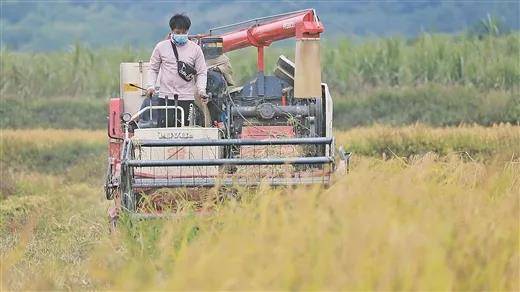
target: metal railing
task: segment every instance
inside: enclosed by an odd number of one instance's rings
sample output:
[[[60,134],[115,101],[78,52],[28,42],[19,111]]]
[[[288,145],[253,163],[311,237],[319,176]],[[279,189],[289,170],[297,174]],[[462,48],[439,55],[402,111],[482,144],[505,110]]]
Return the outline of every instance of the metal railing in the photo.
[[[334,159],[330,150],[333,146],[333,139],[326,137],[313,137],[309,138],[290,138],[255,140],[251,139],[220,139],[137,140],[126,139],[122,154],[121,175],[121,189],[123,196],[123,205],[127,210],[136,211],[139,192],[160,188],[205,188],[217,186],[257,186],[261,184],[267,184],[273,186],[289,186],[309,184],[319,184],[328,185],[331,181],[331,175],[334,169]]]
[[[174,109],[175,111],[175,118],[176,122],[178,122],[179,121],[177,117],[177,111],[180,111],[181,125],[180,127],[184,127],[185,115],[184,110],[182,107],[173,105],[174,106],[147,106],[141,109],[137,112],[131,117],[130,121],[134,121],[138,119],[141,115],[147,111],[149,111],[150,116],[150,120],[152,120],[153,119],[152,110],[166,110],[165,117],[166,115],[166,127],[168,127],[168,109]],[[175,128],[177,125],[177,123],[176,124],[175,122]]]

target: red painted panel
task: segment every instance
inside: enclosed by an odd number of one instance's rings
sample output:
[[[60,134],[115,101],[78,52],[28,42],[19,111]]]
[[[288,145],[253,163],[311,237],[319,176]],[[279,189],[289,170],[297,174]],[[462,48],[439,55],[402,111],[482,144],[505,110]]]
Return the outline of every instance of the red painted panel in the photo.
[[[293,126],[247,126],[242,128],[241,138],[259,139],[280,138],[290,138],[295,136]]]
[[[108,111],[108,121],[107,132],[109,139],[108,152],[111,164],[119,164],[120,158],[120,152],[121,142],[123,138],[123,133],[121,125],[121,115],[123,108],[123,100],[120,98],[113,98],[109,100]],[[112,169],[115,171],[115,167]]]
[[[276,19],[271,22],[254,26],[237,31],[226,33],[220,36],[223,38],[223,51],[227,52],[251,46],[261,47],[262,46],[269,46],[272,42],[293,37],[299,38],[308,37],[319,37],[319,34],[323,32],[324,28],[321,22],[316,20],[313,10],[308,10],[298,14]]]
[[[271,157],[293,157],[298,156],[297,146],[293,145],[272,145],[268,146],[240,146],[240,157],[245,158],[256,158],[260,157],[264,158]],[[292,126],[248,126],[242,128],[241,138],[246,139],[256,139],[254,140],[272,139],[289,138],[294,137],[294,130]],[[271,168],[263,168],[270,170]]]
[[[108,136],[111,138],[118,138],[123,139],[123,134],[121,124],[121,115],[123,108],[123,100],[120,98],[113,98],[109,100],[108,117]]]
[[[122,143],[120,141],[122,140],[115,140],[111,139],[111,140],[109,143],[109,156],[113,161],[115,163],[119,163],[120,159],[120,155],[121,147]]]

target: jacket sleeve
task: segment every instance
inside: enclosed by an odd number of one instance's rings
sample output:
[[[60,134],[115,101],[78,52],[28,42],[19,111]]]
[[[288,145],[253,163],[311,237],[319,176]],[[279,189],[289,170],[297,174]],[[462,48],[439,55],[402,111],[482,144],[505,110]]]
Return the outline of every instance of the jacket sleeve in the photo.
[[[197,46],[197,50],[195,64],[195,68],[197,73],[196,80],[196,84],[198,92],[201,92],[206,93],[207,75],[207,69],[205,59],[202,50],[199,46]]]
[[[159,72],[162,60],[161,57],[159,49],[159,45],[157,44],[154,49],[151,56],[149,64],[150,64],[150,66],[148,72],[148,79],[147,88],[152,88],[155,86]]]

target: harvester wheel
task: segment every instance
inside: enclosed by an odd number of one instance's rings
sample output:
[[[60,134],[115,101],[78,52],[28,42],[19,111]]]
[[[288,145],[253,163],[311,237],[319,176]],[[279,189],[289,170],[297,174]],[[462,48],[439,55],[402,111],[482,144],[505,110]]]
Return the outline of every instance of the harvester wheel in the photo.
[[[112,170],[113,165],[110,162],[108,165],[106,174],[105,179],[104,189],[106,197],[107,200],[111,200],[114,198],[115,188],[113,188],[111,184],[113,179]]]

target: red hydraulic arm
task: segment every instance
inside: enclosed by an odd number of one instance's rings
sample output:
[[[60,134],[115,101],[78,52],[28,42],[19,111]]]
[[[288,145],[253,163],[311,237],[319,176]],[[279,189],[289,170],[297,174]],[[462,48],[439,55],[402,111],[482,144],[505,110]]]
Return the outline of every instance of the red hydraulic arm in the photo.
[[[313,9],[308,9],[269,17],[261,18],[227,26],[217,28],[210,30],[210,35],[214,30],[227,29],[243,25],[250,24],[248,27],[243,27],[236,31],[227,32],[217,36],[223,38],[223,51],[227,52],[251,46],[258,47],[258,71],[264,71],[263,52],[263,48],[270,45],[272,42],[293,37],[297,39],[306,38],[318,38],[320,34],[325,30]]]

